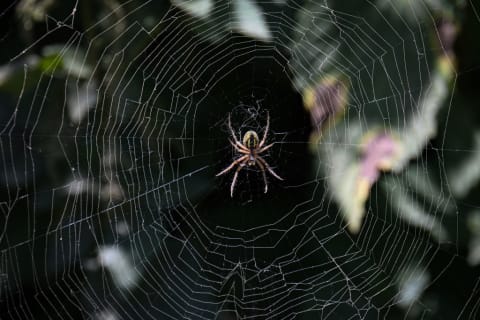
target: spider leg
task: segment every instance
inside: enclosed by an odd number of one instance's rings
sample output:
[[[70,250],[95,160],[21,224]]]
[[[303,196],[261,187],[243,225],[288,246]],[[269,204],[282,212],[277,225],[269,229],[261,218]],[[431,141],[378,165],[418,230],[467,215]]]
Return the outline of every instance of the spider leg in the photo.
[[[231,116],[229,112],[228,119],[228,126],[231,134],[234,140],[235,144],[239,146],[240,147],[244,147],[242,143],[238,140],[233,129],[231,125]]]
[[[275,144],[273,143],[271,144],[270,144],[260,149],[257,153],[258,154],[263,152],[267,150]]]
[[[266,167],[270,174],[271,174],[276,178],[280,180],[284,180],[284,179],[277,175],[271,168],[268,164],[262,157],[257,155],[256,159]]]
[[[244,155],[232,162],[231,165],[230,165],[222,171],[219,173],[215,175],[218,176],[222,175],[231,170],[234,166],[243,161],[248,160],[248,155]]]
[[[248,161],[248,158],[241,163],[240,164],[237,168],[235,172],[234,177],[233,177],[230,189],[231,193],[231,197],[233,198],[233,193],[236,182],[238,175],[239,171],[244,167],[246,162]]]
[[[264,187],[264,193],[267,193],[268,189],[268,185],[266,177],[265,168],[265,167],[261,162],[256,160],[256,164],[260,167],[263,177],[265,189]]]
[[[233,141],[229,139],[230,144],[234,147],[237,152],[245,154],[249,154],[250,152],[250,150],[249,150],[242,145],[242,147],[237,146]]]
[[[268,131],[269,129],[269,124],[270,120],[269,122],[269,113],[267,110],[267,121],[263,137],[261,141],[258,146],[258,148],[262,148],[262,147],[264,144],[266,140]]]

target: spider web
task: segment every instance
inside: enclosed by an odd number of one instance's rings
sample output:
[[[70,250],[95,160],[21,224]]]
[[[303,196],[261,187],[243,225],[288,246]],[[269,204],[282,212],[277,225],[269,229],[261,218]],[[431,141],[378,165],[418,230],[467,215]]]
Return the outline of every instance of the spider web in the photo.
[[[405,191],[405,196],[426,203],[425,199],[412,193],[417,189],[406,176],[387,175],[380,186],[372,188],[361,230],[356,235],[351,232],[329,182],[334,176],[334,151],[353,147],[351,140],[319,140],[325,151],[310,150],[312,126],[310,115],[303,107],[303,89],[315,83],[328,66],[349,77],[353,84],[344,125],[330,128],[338,136],[360,124],[370,127],[365,119],[376,113],[385,128],[396,129],[411,119],[411,103],[427,91],[422,77],[433,77],[434,65],[423,60],[431,46],[423,26],[432,24],[433,11],[423,0],[418,7],[427,13],[405,24],[409,37],[388,22],[392,15],[401,17],[401,8],[385,12],[388,1],[366,2],[384,23],[373,39],[367,37],[375,29],[368,17],[335,9],[333,4],[296,1],[251,2],[239,1],[198,1],[193,10],[186,0],[160,4],[153,1],[110,2],[109,10],[94,14],[78,3],[68,4],[70,14],[64,19],[53,14],[45,16],[45,33],[15,53],[9,53],[3,72],[22,85],[11,100],[2,92],[5,105],[0,114],[1,200],[0,266],[2,318],[34,319],[370,319],[412,316],[424,319],[436,315],[442,308],[420,295],[439,284],[443,274],[449,274],[459,255],[459,215],[446,215],[443,202],[429,209],[430,224],[448,225],[447,248],[420,225],[415,226],[395,214],[406,208],[385,209],[385,202],[399,190]],[[216,179],[215,175],[237,157],[229,144],[228,113],[238,139],[248,130],[263,134],[268,110],[271,119],[267,142],[275,144],[264,157],[285,182],[268,176],[269,191],[264,195],[262,175],[257,168],[248,168],[240,172],[233,198],[229,196],[232,172]],[[444,166],[449,151],[442,141],[435,147],[428,146],[416,162],[417,175],[429,175],[431,162]],[[378,64],[395,64],[399,74],[387,73],[391,87],[378,96],[365,79],[376,80]],[[464,296],[451,318],[477,315],[477,282]],[[265,30],[252,12],[252,28],[234,13],[264,8]],[[404,48],[414,48],[419,61],[412,72],[404,60]],[[337,39],[319,38],[333,26],[343,30]],[[454,192],[447,183],[442,183],[442,199],[451,199]],[[355,61],[339,49],[359,50]],[[88,25],[79,26],[83,14],[91,15]],[[448,180],[441,168],[435,179]],[[385,34],[398,34],[395,42]],[[18,3],[3,11],[8,15]],[[446,111],[451,109],[448,92]],[[385,116],[395,112],[397,119]]]

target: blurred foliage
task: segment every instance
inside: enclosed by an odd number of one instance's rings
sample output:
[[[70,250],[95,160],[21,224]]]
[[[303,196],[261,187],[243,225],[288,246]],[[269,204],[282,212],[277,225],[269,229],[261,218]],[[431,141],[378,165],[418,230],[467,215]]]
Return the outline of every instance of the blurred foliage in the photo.
[[[238,286],[246,271],[257,268],[295,284],[339,266],[346,279],[327,280],[314,289],[315,299],[336,305],[331,295],[345,287],[355,288],[350,306],[339,305],[336,314],[342,319],[358,314],[359,305],[374,305],[362,317],[451,319],[478,315],[478,265],[480,261],[479,193],[480,189],[480,94],[478,90],[480,55],[478,6],[469,1],[414,0],[334,1],[173,0],[169,1],[21,1],[3,9],[0,63],[0,152],[1,232],[2,319],[52,314],[59,318],[147,317],[174,313],[171,298],[155,297],[173,291],[198,293],[201,299],[179,302],[179,309],[202,310],[204,318],[254,317],[247,308],[234,315],[230,295],[253,289]],[[270,142],[276,142],[269,160],[291,187],[274,184],[266,197],[257,172],[248,171],[246,180],[239,182],[239,199],[229,201],[229,178],[214,180],[213,175],[232,159],[227,139],[226,116],[231,112],[234,128],[262,131],[267,108],[272,116]],[[264,298],[257,309],[307,298],[291,289],[284,296]],[[204,278],[220,283],[218,288],[209,287],[197,273],[222,264],[222,275],[206,272]],[[322,312],[303,313],[309,306],[297,301],[291,308],[300,315],[319,317]],[[169,273],[178,273],[179,287],[156,281]],[[300,272],[277,258],[295,259],[304,255]],[[322,241],[295,246],[307,235]],[[50,302],[71,294],[59,309]],[[269,247],[277,233],[285,232],[272,251]],[[220,243],[232,249],[220,253],[211,248]],[[313,256],[319,242],[325,255]],[[362,251],[351,260],[345,251]],[[118,305],[121,315],[104,307]],[[225,263],[243,259],[246,266]],[[256,227],[269,226],[267,234]],[[325,270],[310,267],[325,264]]]

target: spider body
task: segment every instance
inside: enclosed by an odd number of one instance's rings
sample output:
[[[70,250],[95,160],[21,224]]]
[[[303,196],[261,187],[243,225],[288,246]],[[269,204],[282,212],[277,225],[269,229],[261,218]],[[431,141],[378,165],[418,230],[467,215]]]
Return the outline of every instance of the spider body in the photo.
[[[257,134],[255,131],[251,130],[245,133],[243,139],[243,145],[250,150],[249,158],[248,159],[247,163],[250,167],[255,165],[256,147],[257,149],[259,143],[259,139]]]
[[[232,162],[229,166],[215,176],[223,175],[228,172],[236,166],[237,166],[230,188],[231,197],[233,197],[233,193],[239,171],[246,166],[258,166],[261,170],[265,185],[264,192],[268,192],[268,185],[266,177],[266,170],[273,176],[280,180],[284,180],[277,175],[260,155],[262,153],[272,147],[274,143],[264,146],[266,140],[269,127],[269,116],[267,113],[267,123],[261,142],[259,139],[258,135],[255,131],[250,130],[245,133],[241,142],[237,139],[231,124],[230,113],[228,119],[228,124],[233,141],[229,139],[229,142],[240,155],[237,159]]]

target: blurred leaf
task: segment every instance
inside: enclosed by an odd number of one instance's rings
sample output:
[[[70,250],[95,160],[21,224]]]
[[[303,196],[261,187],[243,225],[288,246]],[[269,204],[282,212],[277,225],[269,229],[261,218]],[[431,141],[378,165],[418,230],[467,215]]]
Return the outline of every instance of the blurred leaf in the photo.
[[[325,130],[343,115],[347,100],[348,89],[343,81],[334,76],[326,77],[315,87],[308,87],[303,93],[303,102],[310,115],[313,131],[310,138],[311,142],[310,146],[316,146],[321,138],[322,130]]]
[[[362,157],[360,161],[360,178],[366,182],[370,186],[374,184],[380,177],[380,171],[386,171],[390,169],[397,156],[401,152],[397,141],[390,135],[380,133],[373,133],[373,136],[366,138],[366,142],[362,146]]]
[[[397,302],[400,307],[404,309],[411,310],[408,315],[418,315],[415,306],[415,304],[420,302],[420,299],[423,293],[429,284],[431,279],[431,277],[427,270],[418,265],[409,264],[401,271],[398,276],[397,281],[399,288],[399,293],[397,297]]]
[[[108,246],[99,248],[98,257],[98,263],[107,270],[109,271],[114,281],[120,288],[124,289],[128,289],[135,285],[139,280],[140,275],[136,269],[133,266],[128,256],[121,247]]]
[[[96,81],[88,81],[81,84],[78,88],[78,84],[73,88],[71,88],[68,97],[68,110],[70,119],[74,124],[79,124],[87,114],[89,110],[95,107],[97,102],[97,86]]]
[[[233,10],[235,17],[234,28],[240,32],[248,36],[262,40],[266,41],[271,40],[271,34],[264,17],[261,8],[255,4],[252,0],[233,0]]]
[[[172,4],[189,13],[189,14],[198,18],[205,18],[209,16],[213,8],[213,0],[172,0]]]
[[[364,207],[373,184],[379,179],[381,171],[393,171],[398,173],[405,168],[409,161],[418,157],[437,132],[437,116],[451,92],[450,84],[454,76],[455,59],[452,48],[456,35],[456,27],[450,19],[443,18],[434,23],[418,25],[417,20],[424,20],[432,8],[421,2],[422,10],[417,10],[405,1],[403,10],[397,10],[402,3],[382,1],[381,10],[368,1],[349,2],[345,1],[330,2],[328,6],[323,3],[308,1],[307,10],[299,12],[292,66],[294,76],[294,86],[302,93],[305,107],[310,113],[314,129],[310,142],[318,157],[330,190],[340,207],[349,229],[355,233],[359,231],[365,211]],[[393,203],[399,215],[409,222],[432,232],[438,240],[446,236],[441,228],[406,196],[399,195]],[[419,46],[426,41],[435,45]],[[307,12],[315,12],[314,18]]]
[[[444,11],[452,5],[448,0],[421,0],[423,1],[415,0],[377,0],[379,7],[384,10],[391,10],[393,9],[397,11],[404,17],[412,21],[419,19],[421,20],[424,16],[428,15],[431,10],[439,11],[444,10]]]
[[[44,57],[40,60],[39,66],[40,72],[50,74],[53,73],[57,68],[61,68],[63,65],[61,56],[56,54],[52,54]]]
[[[474,134],[474,143],[472,149],[467,152],[467,156],[458,163],[457,162],[455,167],[449,171],[449,175],[450,185],[454,194],[459,197],[465,197],[472,188],[479,183],[480,179],[480,131],[476,131]]]
[[[480,236],[476,236],[470,240],[469,247],[469,252],[467,258],[468,263],[473,266],[479,265],[480,263]]]
[[[378,179],[380,175],[380,171],[387,170],[391,167],[391,164],[399,152],[399,146],[397,141],[391,136],[376,132],[372,133],[365,140],[360,150],[353,146],[338,147],[338,144],[329,144],[322,147],[323,152],[328,152],[319,158],[328,159],[329,164],[327,180],[331,188],[331,192],[339,204],[350,231],[356,234],[360,229],[362,220],[365,213],[365,204],[368,198],[372,186]],[[354,126],[349,128],[348,133],[354,136],[360,131],[360,126]],[[346,141],[341,144],[348,145]],[[357,151],[361,153],[357,157]]]
[[[68,76],[72,78],[86,79],[92,77],[92,69],[85,60],[83,51],[77,47],[74,50],[71,46],[52,45],[42,48],[42,56],[32,55],[28,55],[14,63],[6,65],[0,67],[0,89],[13,95],[17,95],[21,90],[28,91],[38,84],[38,80],[44,74],[51,74],[60,77]]]
[[[16,10],[18,16],[22,19],[23,23],[23,27],[27,30],[32,29],[35,23],[45,20],[48,12],[54,3],[54,0],[21,0],[18,4]]]
[[[469,214],[467,222],[468,229],[470,230],[472,236],[469,245],[469,251],[467,259],[470,265],[480,265],[480,211],[476,210]]]
[[[391,204],[397,215],[406,222],[414,226],[428,231],[439,243],[447,241],[448,237],[446,230],[436,216],[438,210],[432,210],[428,212],[418,203],[414,197],[410,195],[408,189],[402,186],[397,177],[390,176],[383,179],[381,185],[385,193],[391,195],[389,198]]]
[[[61,67],[65,75],[69,74],[69,77],[74,77],[82,79],[89,79],[92,75],[92,68],[85,60],[85,53],[82,48],[78,47],[73,47],[56,44],[47,46],[42,49],[42,54],[47,57],[57,55],[61,60],[62,64],[58,66]]]
[[[329,168],[329,174],[327,177],[327,181],[330,187],[331,194],[339,205],[343,216],[346,219],[347,225],[350,231],[355,232],[359,231],[364,214],[364,204],[367,198],[368,194],[364,188],[359,188],[358,179],[360,170],[359,165],[355,163],[348,152],[333,152],[330,157],[329,161],[336,163]]]
[[[437,69],[434,72],[428,88],[418,103],[418,111],[414,113],[403,130],[400,137],[404,150],[394,165],[394,169],[398,171],[405,167],[408,161],[418,156],[422,151],[430,140],[436,136],[437,132],[437,117],[441,108],[443,107],[446,99],[451,93],[449,84],[453,74],[453,70],[447,70],[444,76],[441,71]],[[451,62],[445,61],[446,65]]]
[[[432,177],[436,177],[441,176],[442,173],[435,172],[433,173],[426,166],[419,163],[413,163],[407,167],[402,175],[406,179],[397,181],[404,187],[410,189],[415,193],[417,197],[423,197],[425,203],[435,207],[435,210],[439,210],[443,213],[452,213],[456,209],[455,204],[448,190],[444,190],[444,188],[438,186],[439,182],[432,180]]]
[[[38,66],[40,62],[38,62],[42,59],[35,55],[29,55],[24,58],[16,63],[5,65],[0,67],[0,90],[8,93],[12,95],[18,94],[22,89],[27,90],[35,85],[40,74]],[[29,76],[24,80],[25,74],[25,73],[29,72]]]
[[[193,20],[189,17],[185,18],[190,30],[196,31],[198,35],[211,41],[218,42],[228,36],[234,31],[241,33],[249,37],[264,41],[270,41],[272,38],[262,7],[258,5],[252,0],[235,0],[215,3],[211,0],[198,0],[194,1],[180,0],[172,0],[173,4],[193,17]]]

